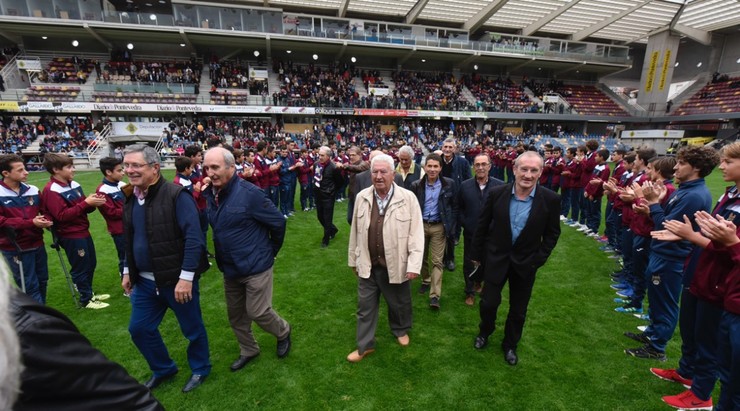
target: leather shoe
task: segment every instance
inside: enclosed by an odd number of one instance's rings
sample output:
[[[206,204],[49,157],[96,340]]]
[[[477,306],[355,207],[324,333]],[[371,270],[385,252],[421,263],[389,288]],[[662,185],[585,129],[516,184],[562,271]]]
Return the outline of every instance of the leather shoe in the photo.
[[[372,349],[367,349],[364,353],[360,354],[358,349],[350,353],[347,357],[348,362],[356,363],[360,362],[366,356],[374,352],[376,350]]]
[[[398,342],[401,346],[408,346],[410,343],[410,339],[408,335],[408,334],[396,338]]]
[[[506,362],[510,365],[515,366],[518,362],[518,357],[515,350],[513,349],[509,349],[504,352],[504,358]]]
[[[291,330],[288,334],[284,339],[277,341],[277,356],[282,359],[286,357],[290,351],[291,347]]]
[[[162,383],[171,379],[177,374],[177,371],[171,374],[163,376],[159,376],[153,375],[150,379],[142,384],[150,390],[152,390],[162,384]]]
[[[489,338],[478,335],[475,339],[474,344],[474,348],[477,349],[482,349],[486,347],[488,343],[488,339]]]
[[[182,392],[186,393],[191,391],[195,389],[201,385],[205,380],[207,377],[207,375],[203,375],[193,374],[182,390]]]
[[[230,369],[233,372],[237,371],[241,369],[258,356],[260,354],[255,354],[257,355],[249,356],[241,356],[231,364]]]

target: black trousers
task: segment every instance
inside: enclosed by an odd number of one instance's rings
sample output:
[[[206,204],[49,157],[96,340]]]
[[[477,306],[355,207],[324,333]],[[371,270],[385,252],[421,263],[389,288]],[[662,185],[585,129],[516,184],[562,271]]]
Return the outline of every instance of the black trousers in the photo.
[[[330,238],[337,230],[336,226],[333,223],[333,219],[335,200],[334,196],[328,196],[316,190],[316,207],[318,219],[323,228],[323,242],[328,243]]]
[[[535,273],[530,273],[523,277],[516,273],[513,269],[509,268],[505,278],[498,284],[486,280],[481,294],[480,315],[481,320],[479,327],[481,336],[488,337],[494,332],[498,309],[502,300],[501,295],[502,290],[507,281],[509,282],[509,310],[505,326],[502,348],[506,350],[511,349],[515,350],[521,337],[526,317],[527,309],[535,279]]]

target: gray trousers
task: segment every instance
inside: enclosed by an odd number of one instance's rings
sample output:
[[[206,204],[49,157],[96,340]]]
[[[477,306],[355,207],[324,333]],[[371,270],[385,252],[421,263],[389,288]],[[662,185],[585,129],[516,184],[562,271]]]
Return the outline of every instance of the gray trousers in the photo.
[[[271,268],[260,274],[234,279],[224,279],[224,285],[228,317],[230,324],[240,346],[240,356],[254,356],[260,352],[259,346],[253,336],[251,328],[253,321],[265,331],[273,335],[279,340],[286,338],[290,331],[289,324],[272,309],[273,269]]]
[[[406,335],[412,324],[412,305],[410,283],[406,281],[400,284],[390,284],[387,270],[382,267],[373,267],[369,279],[359,278],[358,289],[357,334],[357,343],[359,354],[375,347],[375,333],[378,317],[380,295],[382,294],[388,305],[388,320],[393,336],[400,337]]]

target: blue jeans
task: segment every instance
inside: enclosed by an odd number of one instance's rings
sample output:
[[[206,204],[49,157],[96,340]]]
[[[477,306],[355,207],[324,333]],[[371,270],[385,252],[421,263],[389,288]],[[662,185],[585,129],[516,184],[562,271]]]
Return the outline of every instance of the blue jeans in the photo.
[[[192,282],[192,300],[183,304],[176,302],[174,294],[174,286],[159,287],[152,281],[140,277],[135,285],[131,297],[132,306],[129,330],[133,341],[148,363],[154,375],[160,377],[170,375],[177,372],[177,366],[170,356],[159,332],[158,328],[168,308],[172,310],[176,317],[183,335],[190,341],[187,350],[187,357],[192,373],[200,375],[209,375],[211,368],[209,357],[208,339],[202,317],[200,306],[199,285],[197,281]]]
[[[672,338],[678,320],[679,306],[679,300],[682,289],[683,261],[668,260],[653,252],[650,258],[645,274],[648,279],[648,297],[651,323],[646,331],[651,339],[650,343],[657,351],[664,352],[668,341]]]
[[[48,274],[47,255],[45,247],[43,246],[34,249],[23,251],[20,255],[20,261],[23,266],[23,275],[25,283],[25,293],[33,299],[41,304],[46,304],[46,297],[48,278]],[[20,267],[17,260],[19,253],[15,251],[2,251],[5,257],[14,279],[19,288],[21,287]]]
[[[93,296],[93,291],[92,284],[97,262],[95,249],[93,241],[91,237],[79,239],[60,238],[59,243],[64,250],[70,265],[70,274],[79,294],[80,303],[84,308]]]

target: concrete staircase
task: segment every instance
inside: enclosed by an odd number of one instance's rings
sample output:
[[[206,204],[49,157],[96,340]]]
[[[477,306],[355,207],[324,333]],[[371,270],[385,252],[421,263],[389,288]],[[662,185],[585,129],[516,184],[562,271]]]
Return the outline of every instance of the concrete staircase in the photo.
[[[462,95],[465,99],[470,105],[475,106],[477,101],[477,99],[472,92],[467,87],[463,85],[462,90]]]

